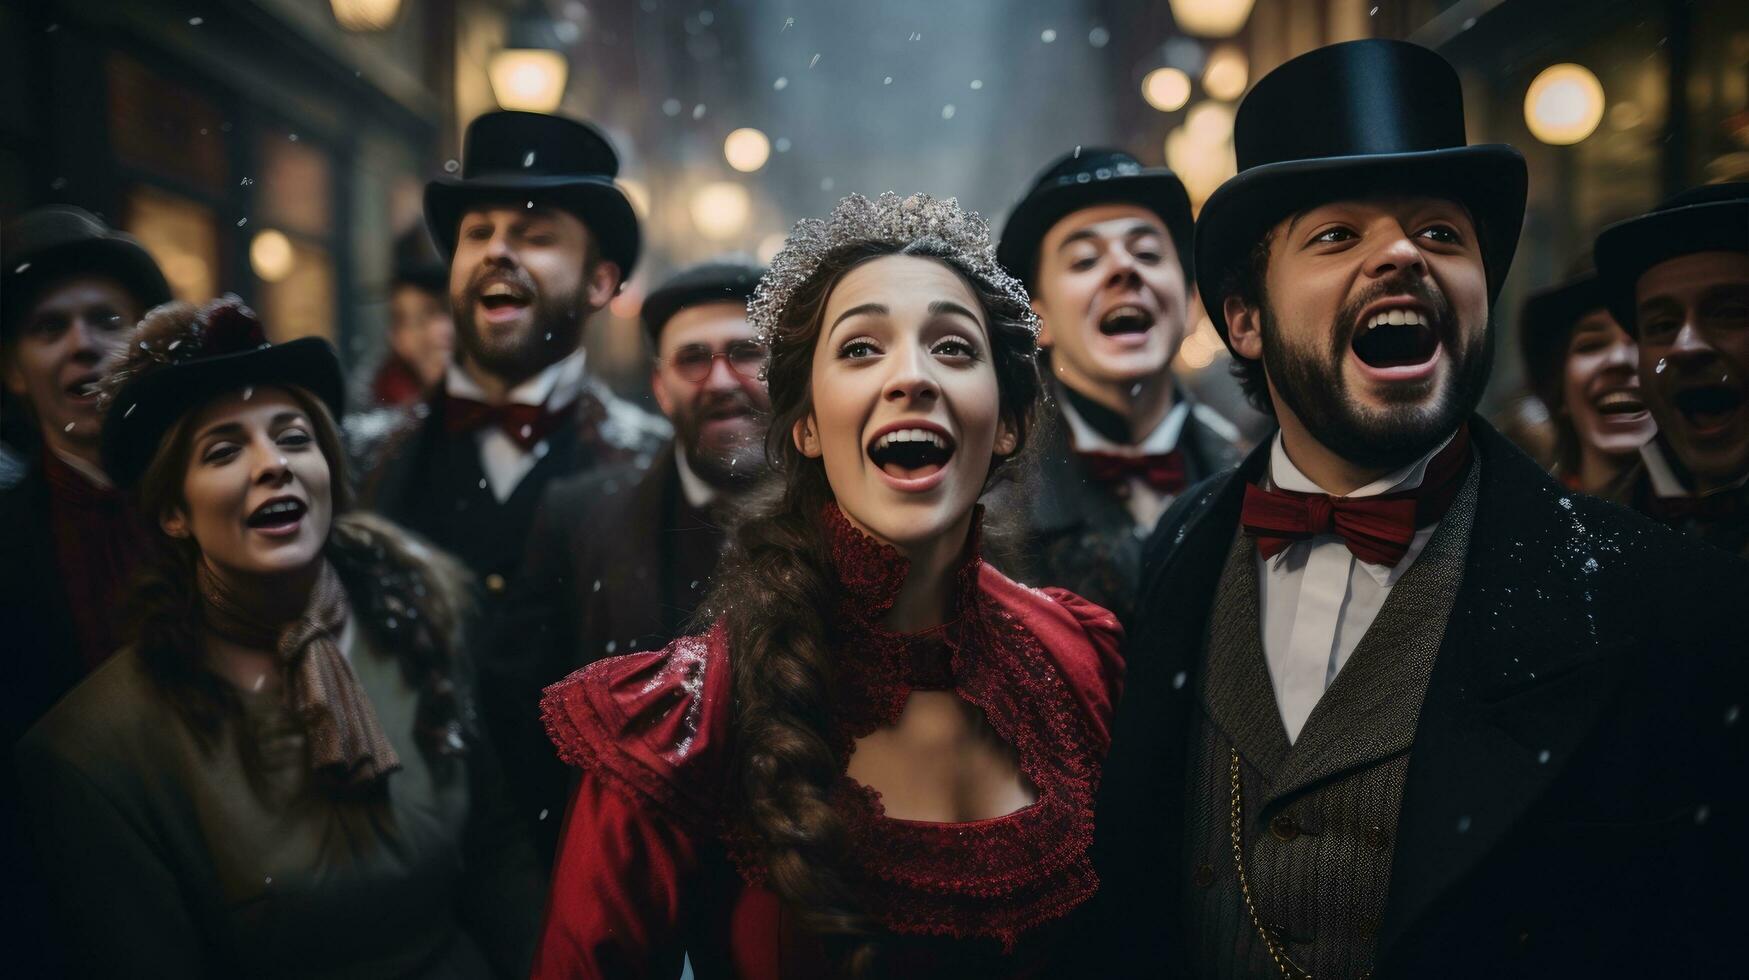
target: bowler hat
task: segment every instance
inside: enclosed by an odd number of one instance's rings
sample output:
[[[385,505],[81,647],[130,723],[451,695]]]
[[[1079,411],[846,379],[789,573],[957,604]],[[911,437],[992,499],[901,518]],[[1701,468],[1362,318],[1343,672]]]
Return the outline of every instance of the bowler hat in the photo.
[[[1261,79],[1238,107],[1233,131],[1238,174],[1221,185],[1203,206],[1195,230],[1196,276],[1205,307],[1223,340],[1227,340],[1223,288],[1269,229],[1289,215],[1329,202],[1393,192],[1450,199],[1465,205],[1476,226],[1491,300],[1497,295],[1517,246],[1525,205],[1528,172],[1522,154],[1507,144],[1467,145],[1460,83],[1454,68],[1434,51],[1404,41],[1368,39],[1325,46],[1288,61]]]
[[[1560,401],[1560,370],[1574,325],[1588,314],[1605,310],[1604,288],[1596,272],[1588,268],[1568,279],[1530,294],[1522,305],[1518,323],[1520,345],[1527,376],[1532,389],[1545,406],[1554,409]]]
[[[439,177],[426,184],[425,213],[432,236],[445,254],[453,257],[462,215],[477,203],[537,203],[569,210],[586,224],[605,257],[619,265],[622,281],[629,279],[639,253],[640,236],[636,217],[628,198],[614,182],[619,166],[618,156],[602,132],[584,122],[554,115],[515,111],[494,111],[478,117],[466,129],[461,175]]]
[[[428,229],[420,222],[410,228],[397,238],[394,247],[392,285],[410,285],[428,292],[447,295],[450,270],[434,247]]]
[[[750,263],[734,261],[717,261],[698,264],[680,271],[649,294],[642,304],[640,316],[653,344],[658,342],[662,329],[668,320],[685,308],[712,302],[736,302],[744,304],[752,295],[766,269]]]
[[[0,335],[11,334],[45,287],[63,277],[80,274],[109,276],[120,282],[138,303],[141,313],[173,298],[169,285],[150,254],[132,237],[114,230],[90,212],[74,206],[52,205],[29,211],[10,223],[0,234],[0,328]]]
[[[1187,193],[1179,177],[1167,168],[1144,168],[1132,155],[1113,149],[1080,147],[1049,164],[1008,215],[997,251],[998,260],[1030,290],[1035,291],[1040,244],[1047,233],[1062,218],[1078,210],[1106,203],[1133,203],[1158,214],[1170,233],[1187,279],[1191,274],[1193,220]]]
[[[1749,181],[1697,186],[1673,196],[1648,213],[1613,224],[1600,233],[1596,243],[1597,266],[1606,284],[1605,299],[1615,318],[1629,333],[1637,337],[1636,292],[1639,278],[1655,265],[1683,255],[1711,251],[1749,252]]]
[[[287,385],[307,389],[325,404],[337,419],[344,414],[344,382],[338,358],[330,342],[318,337],[304,337],[281,344],[270,344],[256,315],[235,296],[226,296],[198,309],[186,304],[163,307],[131,330],[121,358],[102,384],[103,420],[100,449],[104,471],[119,487],[132,488],[148,468],[163,438],[180,419],[226,393],[263,385]]]

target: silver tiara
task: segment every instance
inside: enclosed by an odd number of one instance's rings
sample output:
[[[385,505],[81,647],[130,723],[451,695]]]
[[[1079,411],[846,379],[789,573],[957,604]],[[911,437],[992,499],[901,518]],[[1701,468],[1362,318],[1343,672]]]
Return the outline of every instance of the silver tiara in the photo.
[[[987,223],[976,213],[961,209],[954,198],[938,199],[921,193],[902,198],[889,191],[872,200],[856,193],[842,198],[826,219],[800,219],[759,282],[748,304],[748,319],[761,343],[771,343],[780,317],[796,290],[810,279],[827,256],[844,246],[870,241],[904,245],[928,238],[946,245],[963,270],[1011,301],[1023,325],[1036,337],[1040,328],[1024,286],[997,262]]]

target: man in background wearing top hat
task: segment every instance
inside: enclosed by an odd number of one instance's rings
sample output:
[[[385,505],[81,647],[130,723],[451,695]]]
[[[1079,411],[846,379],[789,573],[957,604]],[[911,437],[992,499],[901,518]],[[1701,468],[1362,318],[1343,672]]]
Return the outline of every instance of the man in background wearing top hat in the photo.
[[[1749,182],[1702,186],[1678,194],[1650,213],[1611,226],[1600,235],[1596,249],[1611,311],[1638,339],[1640,380],[1659,429],[1657,438],[1642,446],[1640,462],[1607,490],[1605,495],[1741,556],[1749,558]]]
[[[455,343],[455,330],[449,297],[449,268],[437,254],[423,223],[402,234],[395,243],[394,269],[387,297],[390,319],[384,358],[371,379],[369,403],[380,406],[400,406],[422,400],[443,378],[451,362]]]
[[[640,234],[629,202],[613,182],[618,159],[602,134],[585,123],[549,115],[499,110],[479,117],[467,128],[462,175],[436,178],[426,186],[426,220],[440,251],[449,257],[449,293],[459,353],[437,393],[408,412],[383,449],[381,462],[365,481],[365,500],[386,515],[453,552],[482,579],[489,613],[498,607],[517,566],[540,493],[552,478],[606,464],[648,460],[668,431],[661,420],[618,398],[587,372],[581,338],[585,321],[609,302],[636,262]]]
[[[1281,432],[1236,469],[1184,492],[1151,539],[1125,660],[1131,665],[1098,800],[1095,858],[1103,889],[1089,920],[1105,939],[1087,944],[1100,976],[1395,977],[1704,975],[1734,950],[1741,915],[1749,729],[1738,719],[1749,692],[1736,607],[1749,591],[1749,567],[1609,504],[1567,491],[1473,413],[1490,370],[1490,311],[1516,245],[1525,201],[1526,165],[1510,146],[1466,146],[1459,78],[1438,54],[1403,41],[1367,40],[1319,48],[1263,77],[1236,113],[1238,172],[1207,201],[1195,234],[1201,294],[1254,401],[1275,411]]]
[[[449,293],[459,354],[433,396],[410,407],[378,452],[380,461],[363,486],[364,503],[451,552],[479,577],[484,591],[482,635],[490,636],[519,563],[541,492],[555,478],[611,464],[647,463],[669,430],[662,420],[617,397],[587,371],[580,339],[586,318],[607,305],[638,259],[639,232],[630,203],[613,182],[619,160],[604,137],[586,123],[549,115],[501,111],[480,116],[467,128],[462,175],[436,178],[426,187],[425,210],[430,233],[449,262]],[[510,739],[538,714],[537,702],[525,699],[510,663],[500,664],[489,652],[478,665],[481,708],[488,734],[500,742]]]
[[[99,420],[92,388],[126,332],[148,309],[172,298],[166,279],[141,244],[82,209],[51,205],[23,214],[0,232],[0,381],[28,412],[36,437],[21,466],[0,483],[0,745],[5,750],[0,802],[0,872],[15,896],[0,932],[9,948],[39,950],[28,961],[54,955],[51,925],[44,917],[39,876],[53,870],[37,868],[18,821],[18,791],[11,753],[14,743],[42,714],[123,643],[121,608],[125,587],[145,545],[145,528],[99,464]],[[55,975],[56,963],[37,963],[43,975]]]
[[[546,488],[508,608],[500,649],[528,660],[526,696],[537,699],[541,689],[587,663],[616,653],[659,649],[684,632],[724,548],[723,512],[765,472],[761,445],[770,403],[761,375],[768,355],[747,321],[746,304],[764,269],[750,264],[723,260],[695,266],[673,276],[644,299],[641,316],[655,353],[650,382],[658,404],[675,429],[675,438],[645,471],[620,466],[556,480]],[[541,726],[530,725],[521,752],[542,765],[515,763],[532,812],[550,811],[538,838],[549,858],[556,844],[569,770],[554,757]]]
[[[1054,410],[1040,442],[1040,470],[1029,507],[1025,576],[1036,584],[1063,586],[1128,618],[1138,580],[1142,541],[1183,487],[1238,462],[1237,430],[1213,410],[1190,399],[1169,370],[1187,331],[1193,220],[1181,180],[1166,169],[1144,169],[1126,152],[1080,147],[1049,165],[1007,218],[997,257],[1030,291],[1054,383]]]
[[[1642,396],[1635,341],[1616,321],[1605,306],[1603,285],[1594,271],[1587,267],[1564,281],[1531,294],[1522,305],[1518,326],[1520,346],[1527,378],[1536,397],[1548,411],[1555,442],[1552,474],[1570,489],[1595,495],[1603,493],[1638,459],[1639,450],[1658,430]]]

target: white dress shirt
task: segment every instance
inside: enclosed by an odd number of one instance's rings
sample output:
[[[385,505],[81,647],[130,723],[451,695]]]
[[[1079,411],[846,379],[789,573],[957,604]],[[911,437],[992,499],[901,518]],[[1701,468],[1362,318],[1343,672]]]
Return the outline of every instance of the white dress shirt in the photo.
[[[548,441],[542,440],[526,451],[496,426],[486,426],[474,433],[479,452],[481,467],[496,500],[501,504],[510,497],[522,480],[549,450]],[[553,410],[562,410],[574,401],[582,389],[584,380],[585,352],[579,349],[509,391],[505,402],[536,406],[547,405]],[[448,395],[484,402],[488,401],[484,389],[458,365],[451,364],[446,373],[445,385]]]
[[[677,442],[674,451],[683,496],[689,506],[696,510],[705,510],[716,497],[716,490],[692,469],[683,450]]]
[[[1393,567],[1358,560],[1341,537],[1331,532],[1294,542],[1268,560],[1256,553],[1264,649],[1278,708],[1290,742],[1296,741],[1310,713],[1370,627],[1397,581],[1419,556],[1438,523],[1417,530],[1403,558]],[[1415,462],[1345,495],[1353,499],[1418,488],[1431,459],[1448,443],[1449,439]],[[1278,431],[1271,446],[1269,480],[1274,489],[1310,493],[1327,493],[1299,470],[1288,457]]]
[[[1160,455],[1172,452],[1176,447],[1192,408],[1188,401],[1180,399],[1156,427],[1144,438],[1133,444],[1118,444],[1104,437],[1079,415],[1067,397],[1059,395],[1058,404],[1069,427],[1073,449],[1082,452],[1096,452],[1120,456]],[[1127,478],[1128,492],[1123,501],[1135,522],[1138,535],[1145,535],[1152,530],[1173,499],[1172,495],[1161,493],[1138,476]]]

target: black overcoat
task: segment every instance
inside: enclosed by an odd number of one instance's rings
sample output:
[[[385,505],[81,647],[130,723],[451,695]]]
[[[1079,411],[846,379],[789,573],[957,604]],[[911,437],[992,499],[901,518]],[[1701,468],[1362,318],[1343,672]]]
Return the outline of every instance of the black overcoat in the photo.
[[[1749,603],[1749,565],[1614,505],[1565,490],[1479,418],[1470,423],[1482,471],[1477,509],[1464,573],[1420,714],[1407,773],[1385,913],[1377,934],[1374,977],[1723,976],[1741,970],[1740,926],[1749,907],[1749,820],[1744,811],[1749,789],[1749,637],[1742,618]],[[1089,937],[1091,976],[1181,975],[1180,900],[1189,874],[1181,856],[1187,744],[1199,702],[1197,668],[1220,572],[1237,529],[1243,488],[1268,462],[1267,444],[1238,468],[1187,492],[1163,518],[1145,556],[1146,573],[1125,655],[1129,672],[1099,799],[1095,854],[1103,890],[1079,918]]]

